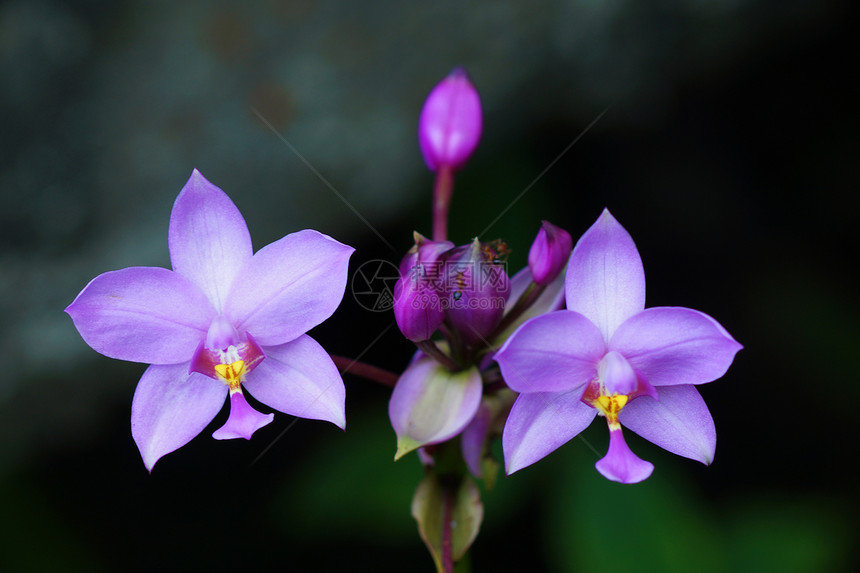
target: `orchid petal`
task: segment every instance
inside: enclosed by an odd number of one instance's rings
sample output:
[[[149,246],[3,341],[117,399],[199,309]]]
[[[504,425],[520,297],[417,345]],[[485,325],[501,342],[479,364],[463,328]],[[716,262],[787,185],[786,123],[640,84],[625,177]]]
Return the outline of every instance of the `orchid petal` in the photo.
[[[481,375],[476,367],[458,372],[450,372],[431,358],[423,357],[409,365],[400,377],[392,393],[389,404],[389,417],[398,438],[398,448],[395,460],[418,447],[444,441],[460,433],[474,417],[479,407],[482,393]]]
[[[571,256],[566,275],[566,303],[568,309],[582,313],[598,326],[607,343],[616,329],[629,317],[643,310],[645,302],[645,278],[641,259],[631,236],[605,208],[603,213],[587,232],[580,238]]]
[[[228,419],[223,426],[216,430],[211,437],[220,440],[242,438],[250,440],[254,432],[272,422],[275,414],[263,414],[249,405],[242,392],[238,391],[230,394],[230,411]]]
[[[653,307],[645,310],[630,318],[620,326],[610,342],[610,347],[624,355],[634,369],[640,372],[655,386],[662,386],[682,384],[699,384],[712,381],[722,376],[730,366],[736,353],[742,348],[713,318],[701,312],[681,307]]]
[[[183,276],[166,269],[155,267],[133,267],[102,274],[94,278],[65,310],[70,315],[83,339],[95,350],[108,357],[124,360],[154,364],[173,364],[189,360],[200,342],[205,336],[214,311],[203,292]]]
[[[236,206],[222,190],[209,182],[196,168],[176,200],[171,214],[168,237],[169,250],[173,269],[188,278],[204,292],[220,314],[231,286],[245,262],[251,258],[253,252],[250,235],[245,221]]]
[[[601,362],[598,370],[600,379],[608,395],[621,394],[627,395],[633,393],[639,385],[638,379],[633,369],[625,358],[619,353],[615,351],[609,351]]]
[[[495,356],[507,385],[517,392],[559,392],[575,390],[589,382],[596,376],[598,363],[605,353],[605,346],[600,332],[588,318],[576,312],[563,310],[536,317],[526,322],[506,342]]]
[[[515,402],[507,419],[503,433],[503,449],[507,474],[511,474],[538,461],[569,441],[587,427],[595,417],[597,411],[581,401],[582,391],[570,392],[521,394]]]
[[[716,433],[713,419],[704,401],[694,386],[688,385],[658,387],[659,402],[645,395],[631,401],[620,411],[619,420],[624,426],[648,440],[672,453],[702,462],[707,465],[713,461],[716,443]]]
[[[638,483],[648,478],[653,471],[654,467],[651,463],[641,459],[632,452],[624,440],[621,428],[610,428],[610,441],[608,453],[595,464],[595,468],[607,479],[626,484]]]
[[[483,451],[490,425],[493,420],[493,413],[487,404],[481,403],[473,419],[466,427],[463,431],[461,437],[461,447],[463,458],[466,463],[469,470],[474,476],[479,478],[483,476],[482,463],[481,465]]]
[[[292,341],[275,347],[265,347],[266,357],[248,377],[242,386],[257,400],[279,411],[298,417],[328,421],[343,429],[345,428],[345,387],[339,372],[327,353],[317,342],[307,335],[302,335]]]
[[[289,235],[259,250],[244,266],[228,297],[225,307],[225,314],[240,332],[250,332],[261,346],[277,346],[293,340],[330,316],[341,302],[346,284],[349,257],[354,250],[317,231],[304,230]]]
[[[131,418],[132,434],[142,456],[146,468],[151,472],[154,465],[161,457],[183,446],[204,430],[221,409],[228,391],[227,386],[197,373],[188,374],[188,363],[171,365],[154,365],[147,368],[138,384],[133,398]]]

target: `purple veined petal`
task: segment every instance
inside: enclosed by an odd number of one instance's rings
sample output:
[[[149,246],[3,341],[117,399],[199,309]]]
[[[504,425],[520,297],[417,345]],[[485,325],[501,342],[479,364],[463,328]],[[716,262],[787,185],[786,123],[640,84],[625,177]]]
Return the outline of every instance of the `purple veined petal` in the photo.
[[[621,428],[610,428],[610,440],[609,449],[605,457],[596,462],[595,467],[601,475],[610,480],[626,484],[638,483],[648,478],[653,471],[654,467],[651,463],[641,459],[632,452],[624,440]]]
[[[589,382],[596,376],[598,363],[604,356],[606,349],[600,332],[588,318],[576,312],[563,310],[536,317],[526,322],[512,335],[495,355],[495,360],[499,363],[504,378],[509,387],[520,393],[545,392],[560,392],[576,390]]]
[[[716,443],[716,433],[713,419],[704,401],[694,386],[688,385],[658,387],[659,402],[648,396],[643,396],[630,401],[620,412],[619,419],[622,425],[646,439],[672,453],[702,462],[707,465],[713,461]]]
[[[203,292],[183,276],[167,269],[155,267],[132,267],[120,270],[108,272],[95,277],[65,310],[70,315],[83,339],[96,351],[110,358],[154,364],[172,364],[189,361],[197,346],[204,337],[215,311]]]
[[[318,343],[307,335],[302,335],[292,341],[275,347],[265,347],[266,357],[248,377],[242,386],[257,400],[281,412],[302,418],[328,421],[345,430],[345,387],[340,374],[330,357]]]
[[[157,461],[163,456],[183,446],[204,430],[221,409],[228,393],[228,386],[197,373],[188,374],[188,363],[170,365],[152,365],[145,371],[137,387],[133,398],[131,419],[132,435],[139,449],[146,467],[150,472]]]
[[[290,234],[258,251],[244,266],[229,295],[225,308],[225,314],[240,332],[250,332],[261,346],[276,346],[291,341],[328,318],[341,303],[347,280],[348,260],[354,249],[314,230],[304,230]]]
[[[641,259],[631,236],[605,208],[600,217],[579,240],[571,256],[566,275],[566,303],[568,309],[582,313],[598,326],[604,338],[608,342],[615,330],[629,317],[643,310],[645,302],[645,278]]]
[[[581,401],[582,391],[571,392],[522,394],[516,400],[507,419],[503,433],[503,448],[506,472],[509,475],[538,461],[572,439],[589,425],[596,415],[596,410]]]
[[[482,394],[482,382],[480,372],[474,367],[463,371],[452,373],[431,358],[424,357],[410,364],[400,377],[392,393],[389,404],[389,417],[398,439],[398,447],[395,460],[416,448],[444,441],[460,433],[474,417],[479,407]]]
[[[274,418],[274,413],[264,414],[254,409],[247,401],[241,391],[237,391],[230,394],[230,410],[228,419],[223,426],[218,429],[212,434],[213,438],[219,440],[243,438],[249,441],[254,432],[272,422]]]
[[[222,312],[232,284],[245,263],[251,258],[253,251],[250,235],[244,219],[235,205],[223,191],[205,179],[196,168],[176,200],[171,214],[168,237],[171,262],[174,270],[188,278],[205,293],[218,312]]]
[[[722,376],[731,364],[735,355],[742,347],[712,318],[698,311],[680,307],[653,307],[645,310],[630,318],[620,326],[610,341],[610,348],[623,354],[634,368],[639,371],[655,386],[662,386],[682,384],[699,384],[712,381]]]

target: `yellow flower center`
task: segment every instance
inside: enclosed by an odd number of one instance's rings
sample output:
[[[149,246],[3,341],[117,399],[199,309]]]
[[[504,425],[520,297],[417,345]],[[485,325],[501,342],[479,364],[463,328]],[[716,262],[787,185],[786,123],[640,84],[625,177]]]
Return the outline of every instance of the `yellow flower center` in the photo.
[[[620,424],[618,420],[618,414],[628,401],[628,395],[620,394],[614,394],[612,395],[600,395],[591,401],[592,405],[607,418],[610,429],[620,428]]]
[[[214,369],[219,378],[230,388],[231,392],[238,391],[245,377],[245,361],[240,359],[230,363],[215,364]]]

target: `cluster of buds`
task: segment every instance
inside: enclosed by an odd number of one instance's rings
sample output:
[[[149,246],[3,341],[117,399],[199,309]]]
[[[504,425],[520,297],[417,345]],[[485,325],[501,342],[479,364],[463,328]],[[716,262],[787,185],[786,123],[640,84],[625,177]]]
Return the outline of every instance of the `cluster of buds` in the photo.
[[[544,221],[529,252],[528,266],[510,277],[507,271],[509,247],[503,240],[484,241],[478,238],[457,246],[447,238],[447,222],[455,172],[466,164],[480,140],[482,125],[480,97],[464,71],[457,68],[433,89],[425,103],[419,122],[419,144],[427,166],[435,173],[432,240],[416,232],[413,246],[400,263],[400,276],[394,291],[394,315],[402,334],[415,343],[418,351],[395,385],[389,405],[390,420],[398,438],[395,460],[416,449],[427,473],[416,493],[413,509],[421,533],[440,569],[445,571],[441,546],[431,541],[440,537],[427,531],[441,526],[426,521],[438,513],[440,503],[449,509],[456,498],[459,511],[468,516],[470,525],[459,529],[463,539],[452,538],[454,562],[468,548],[480,522],[480,500],[469,473],[491,485],[499,466],[489,453],[489,442],[499,435],[516,396],[506,384],[493,357],[498,348],[526,319],[561,308],[563,301],[563,271],[573,247],[569,233]]]
[[[434,194],[434,230],[433,240],[414,232],[414,245],[402,259],[394,294],[394,315],[403,336],[416,343],[419,353],[400,378],[391,398],[389,413],[398,438],[397,458],[415,449],[444,442],[460,434],[475,418],[483,398],[505,389],[491,356],[518,324],[535,315],[561,307],[561,275],[572,248],[572,237],[565,231],[544,221],[529,252],[529,266],[511,279],[507,271],[508,246],[503,240],[483,241],[478,238],[457,247],[445,237],[447,215],[454,170],[463,167],[476,148],[482,129],[481,104],[476,90],[463,70],[457,68],[430,93],[419,120],[419,142],[425,161],[437,178]]]

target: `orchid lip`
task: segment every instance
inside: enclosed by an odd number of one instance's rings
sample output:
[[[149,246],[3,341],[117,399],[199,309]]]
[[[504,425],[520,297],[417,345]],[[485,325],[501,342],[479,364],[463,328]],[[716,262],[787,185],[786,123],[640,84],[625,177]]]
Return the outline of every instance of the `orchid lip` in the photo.
[[[213,433],[213,437],[220,440],[227,439],[243,438],[249,441],[255,431],[272,422],[274,414],[264,414],[256,410],[248,403],[240,388],[234,391],[231,386],[230,395],[230,411],[228,419],[223,426]]]
[[[208,347],[205,341],[201,341],[190,362],[189,373],[196,372],[225,383],[233,390],[238,388],[248,374],[256,368],[265,359],[265,354],[263,350],[250,334],[245,332],[246,340],[220,349],[213,349]]]

